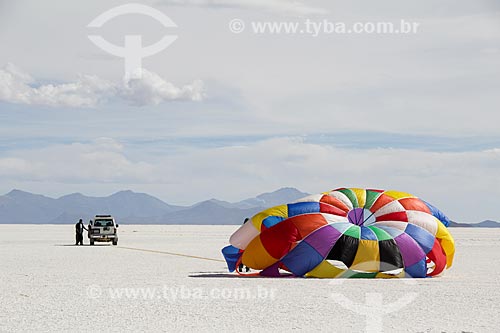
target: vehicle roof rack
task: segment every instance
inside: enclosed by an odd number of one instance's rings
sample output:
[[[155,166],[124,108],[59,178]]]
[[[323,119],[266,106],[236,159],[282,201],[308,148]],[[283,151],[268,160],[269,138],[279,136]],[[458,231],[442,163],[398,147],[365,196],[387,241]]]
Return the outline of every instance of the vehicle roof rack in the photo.
[[[95,215],[95,217],[111,217],[111,215]]]

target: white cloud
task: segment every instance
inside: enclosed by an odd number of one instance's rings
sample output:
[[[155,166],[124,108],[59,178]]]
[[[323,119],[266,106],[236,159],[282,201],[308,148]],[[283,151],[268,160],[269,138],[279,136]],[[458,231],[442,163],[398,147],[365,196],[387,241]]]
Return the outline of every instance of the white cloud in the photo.
[[[126,157],[123,151],[123,146],[115,140],[107,138],[99,138],[90,143],[76,143],[64,145],[55,145],[36,150],[20,151],[7,158],[0,158],[0,178],[31,181],[71,183],[77,183],[100,182],[104,183],[137,182],[147,182],[151,180],[154,174],[152,165],[145,162],[135,162]]]
[[[10,62],[0,70],[0,101],[31,105],[41,105],[55,107],[92,107],[110,100],[121,100],[136,106],[153,105],[175,100],[189,100],[198,101],[202,99],[204,95],[202,81],[197,80],[180,88],[162,78],[156,74],[143,69],[141,78],[136,77],[120,83],[111,82],[92,75],[80,75],[76,82],[55,84],[38,84],[35,79],[12,64]]]
[[[109,94],[114,88],[110,83],[93,76],[80,76],[78,80],[74,83],[48,84],[37,85],[36,80],[32,78],[29,74],[25,73],[11,63],[9,63],[0,70],[0,100],[12,103],[35,105],[58,106],[83,107],[95,106],[103,96]]]
[[[204,96],[203,87],[203,82],[199,80],[194,81],[192,84],[181,87],[177,87],[171,83],[166,81],[158,75],[143,69],[141,78],[137,78],[133,77],[126,82],[122,89],[118,89],[118,94],[119,96],[135,105],[157,105],[165,101],[174,100],[189,100],[198,101],[202,100]]]
[[[178,149],[166,152],[163,156],[142,151],[140,161],[120,143],[111,139],[101,139],[85,144],[56,145],[34,151],[18,151],[0,159],[0,178],[4,182],[15,182],[12,187],[31,190],[30,184],[37,182],[48,184],[59,183],[58,192],[67,187],[67,193],[79,191],[86,186],[93,189],[92,194],[103,194],[122,189],[131,189],[151,193],[171,203],[186,204],[213,197],[226,200],[234,201],[285,186],[293,186],[305,191],[314,193],[342,186],[352,186],[402,190],[418,195],[442,208],[452,218],[463,221],[476,221],[489,218],[498,218],[495,198],[500,197],[500,149],[472,152],[433,152],[404,149],[344,149],[333,146],[305,143],[302,139],[285,137],[272,139],[236,146],[202,149]],[[95,193],[98,188],[106,189],[106,193]]]
[[[201,198],[213,197],[229,200],[245,197],[285,186],[294,186],[302,190],[314,193],[341,186],[352,186],[402,190],[418,195],[440,207],[453,218],[464,221],[476,221],[489,218],[499,218],[495,202],[500,195],[500,178],[497,173],[500,168],[500,155],[497,150],[470,152],[433,152],[404,149],[344,149],[332,146],[305,143],[299,138],[277,138],[242,146],[228,147],[190,152],[182,156],[173,156],[163,162],[180,183],[174,191],[177,197],[184,195],[193,197],[191,193],[182,194],[184,188],[190,184],[196,184],[196,191]]]
[[[160,2],[169,5],[188,6],[192,6],[222,8],[235,8],[259,10],[263,10],[274,13],[278,13],[300,15],[304,15],[325,14],[329,12],[326,9],[312,6],[306,4],[302,1],[276,0],[160,0]]]

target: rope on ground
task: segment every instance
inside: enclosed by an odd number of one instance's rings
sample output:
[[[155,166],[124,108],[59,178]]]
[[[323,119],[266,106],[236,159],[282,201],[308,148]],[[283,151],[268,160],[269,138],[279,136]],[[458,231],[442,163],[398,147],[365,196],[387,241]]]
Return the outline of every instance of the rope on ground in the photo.
[[[135,248],[129,247],[119,246],[116,248],[124,249],[133,250],[137,251],[153,253],[169,255],[176,256],[186,257],[196,259],[212,261],[221,262],[225,262],[224,260],[212,258],[197,256],[179,253],[170,252],[155,250],[145,249]]]

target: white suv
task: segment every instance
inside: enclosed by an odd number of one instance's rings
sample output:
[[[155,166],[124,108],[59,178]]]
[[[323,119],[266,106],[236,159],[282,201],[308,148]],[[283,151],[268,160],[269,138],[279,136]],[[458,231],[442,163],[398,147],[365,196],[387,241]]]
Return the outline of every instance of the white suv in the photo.
[[[115,219],[110,215],[96,215],[93,222],[89,224],[88,232],[88,236],[90,241],[90,245],[94,245],[94,242],[112,242],[113,245],[117,245],[118,241],[117,229],[119,225],[115,223]]]

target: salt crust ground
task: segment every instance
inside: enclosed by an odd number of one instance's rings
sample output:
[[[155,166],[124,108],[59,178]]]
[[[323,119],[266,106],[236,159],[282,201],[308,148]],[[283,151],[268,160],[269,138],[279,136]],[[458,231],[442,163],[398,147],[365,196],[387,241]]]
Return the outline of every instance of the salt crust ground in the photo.
[[[105,244],[93,246],[73,246],[73,225],[0,225],[0,331],[170,331],[282,331],[296,329],[308,331],[349,332],[381,329],[386,332],[495,332],[500,325],[500,230],[452,228],[457,250],[454,266],[441,277],[431,279],[405,280],[338,280],[304,279],[239,278],[228,274],[224,262],[171,255],[161,252],[168,252],[222,260],[220,251],[237,226],[146,226],[120,225],[120,241],[117,247]],[[369,301],[376,302],[383,301],[384,307],[394,312],[383,315],[361,308]],[[127,248],[159,251],[151,252]]]

